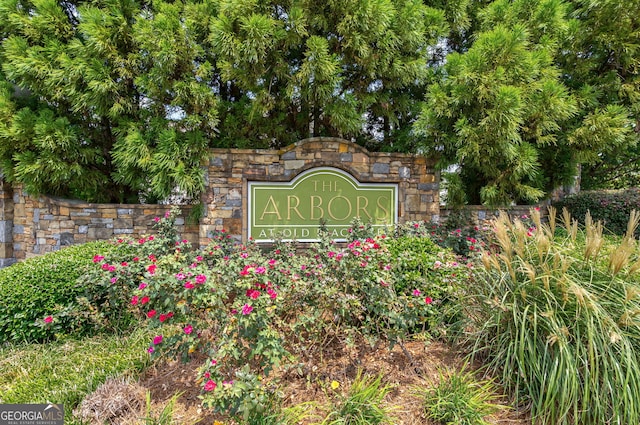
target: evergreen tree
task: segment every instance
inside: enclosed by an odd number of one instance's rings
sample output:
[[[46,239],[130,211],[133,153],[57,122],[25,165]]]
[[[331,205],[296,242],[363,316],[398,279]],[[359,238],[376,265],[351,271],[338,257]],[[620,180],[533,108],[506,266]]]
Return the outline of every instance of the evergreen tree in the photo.
[[[212,19],[210,41],[212,50],[218,59],[221,78],[221,97],[227,108],[221,112],[221,145],[232,146],[240,142],[244,144],[277,147],[311,136],[335,136],[367,142],[383,139],[389,147],[408,129],[416,113],[416,101],[420,99],[427,70],[428,50],[447,29],[442,11],[428,7],[416,0],[336,0],[321,2],[311,0],[289,1],[252,1],[222,0],[220,4],[220,13]]]
[[[595,1],[579,0],[570,2],[570,15],[573,20],[558,60],[563,69],[563,80],[576,94],[580,107],[580,113],[574,120],[575,132],[571,135],[572,147],[576,147],[576,154],[584,164],[582,171],[583,188],[607,187],[612,189],[640,185],[640,14],[640,0],[622,1],[614,0]]]
[[[277,148],[310,136],[338,136],[354,140],[372,149],[437,154],[442,166],[458,163],[469,201],[497,204],[535,200],[574,177],[581,163],[586,184],[601,185],[605,181],[627,184],[637,180],[640,154],[639,33],[637,13],[640,2],[573,0],[420,1],[412,0],[197,0],[141,2],[137,0],[0,0],[0,166],[6,180],[24,183],[27,191],[102,201],[155,200],[177,191],[196,201],[204,186],[202,163],[209,147]]]
[[[195,24],[182,18],[184,5],[166,3],[140,4],[133,0],[110,0],[74,3],[51,0],[1,0],[0,5],[0,24],[3,35],[1,54],[5,82],[0,93],[0,158],[6,180],[22,182],[28,192],[53,194],[81,198],[93,201],[132,201],[142,194],[150,199],[165,197],[175,189],[189,196],[197,196],[204,187],[200,163],[206,154],[207,139],[213,136],[216,123],[216,95],[198,80],[202,65],[198,60],[202,49],[188,37]]]
[[[22,182],[29,192],[61,195],[101,201],[164,198],[175,190],[196,200],[204,185],[201,164],[210,146],[249,147],[279,147],[309,136],[327,135],[362,140],[385,140],[384,148],[403,138],[392,149],[406,149],[408,130],[416,113],[416,100],[422,97],[430,46],[447,31],[443,12],[415,0],[340,0],[328,1],[211,0],[178,2],[123,0],[97,0],[86,2],[47,0],[0,0],[2,87],[0,91],[0,159],[6,180]]]
[[[445,64],[429,87],[423,110],[415,130],[425,136],[425,148],[430,154],[439,156],[442,168],[458,163],[470,203],[504,205],[514,201],[535,201],[545,196],[545,191],[559,183],[557,179],[573,175],[575,164],[558,161],[553,171],[547,168],[549,162],[564,149],[567,141],[562,138],[560,128],[578,111],[576,102],[562,82],[560,69],[553,63],[560,41],[567,28],[563,3],[557,0],[537,1],[514,1],[498,0],[477,13],[482,22],[471,46],[464,53],[454,52],[448,55]]]

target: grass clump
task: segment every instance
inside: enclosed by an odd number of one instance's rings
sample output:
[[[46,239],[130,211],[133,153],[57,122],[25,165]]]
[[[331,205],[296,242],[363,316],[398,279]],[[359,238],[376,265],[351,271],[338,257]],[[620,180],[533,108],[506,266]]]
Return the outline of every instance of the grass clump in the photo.
[[[93,391],[109,377],[119,375],[136,375],[149,363],[149,357],[145,350],[150,332],[138,330],[128,335],[105,335],[82,339],[53,342],[45,344],[15,345],[8,345],[0,349],[0,403],[44,403],[48,402],[65,404],[65,420],[70,420],[71,411],[85,396]]]
[[[517,220],[512,222],[504,214],[494,222],[495,232],[494,250],[483,253],[484,268],[477,273],[475,283],[469,286],[468,316],[471,320],[467,337],[475,357],[484,360],[491,371],[499,376],[507,391],[515,394],[518,402],[529,407],[535,422],[561,424],[636,424],[640,422],[640,290],[636,276],[640,268],[637,242],[633,238],[637,222],[635,214],[626,235],[617,245],[610,245],[602,234],[602,226],[586,217],[584,229],[579,229],[576,221],[565,211],[561,220],[563,229],[559,229],[554,209],[550,209],[548,224],[541,224],[539,212],[533,210],[534,227]]]
[[[448,375],[440,371],[439,383],[435,388],[418,391],[418,395],[423,399],[427,416],[431,420],[442,425],[488,425],[485,417],[498,411],[502,407],[494,403],[496,399],[495,389],[492,381],[486,380],[480,381],[475,378],[474,374],[466,368]]]
[[[178,399],[183,394],[178,392],[172,396],[163,408],[159,412],[155,413],[152,408],[151,394],[149,390],[146,393],[146,404],[145,415],[143,423],[145,425],[172,425],[181,423],[174,417],[175,405]]]
[[[321,425],[362,425],[391,424],[395,423],[391,413],[391,409],[383,404],[384,399],[392,390],[391,386],[383,385],[381,375],[374,377],[362,376],[362,370],[359,370],[353,382],[349,388],[346,395],[336,394],[336,399],[331,408]]]

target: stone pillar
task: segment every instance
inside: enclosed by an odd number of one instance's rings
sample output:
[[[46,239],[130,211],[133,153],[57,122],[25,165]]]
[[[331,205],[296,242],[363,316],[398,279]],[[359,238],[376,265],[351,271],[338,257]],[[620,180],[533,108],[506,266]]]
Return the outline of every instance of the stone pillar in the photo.
[[[0,175],[0,268],[13,264],[16,260],[15,259],[13,248],[13,221],[14,213],[13,208],[14,204],[13,199],[13,192],[10,184],[4,181]]]

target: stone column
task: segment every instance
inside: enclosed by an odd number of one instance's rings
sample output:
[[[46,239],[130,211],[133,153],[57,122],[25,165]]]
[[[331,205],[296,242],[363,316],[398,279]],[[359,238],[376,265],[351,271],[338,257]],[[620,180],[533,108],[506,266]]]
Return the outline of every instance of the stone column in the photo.
[[[5,267],[12,264],[16,261],[13,250],[13,221],[14,213],[13,209],[14,205],[13,198],[13,192],[10,184],[4,181],[0,175],[0,268]]]

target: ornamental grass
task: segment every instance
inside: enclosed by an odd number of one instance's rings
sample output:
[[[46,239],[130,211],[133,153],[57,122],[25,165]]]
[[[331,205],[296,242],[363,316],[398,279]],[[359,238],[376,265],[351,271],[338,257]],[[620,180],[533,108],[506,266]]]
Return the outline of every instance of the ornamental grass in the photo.
[[[532,223],[519,219],[511,222],[505,214],[494,220],[495,237],[491,249],[484,251],[481,258],[485,268],[478,272],[475,283],[469,286],[469,299],[466,304],[469,320],[466,337],[474,358],[485,361],[488,368],[517,399],[517,403],[530,408],[534,422],[541,424],[640,424],[640,259],[638,241],[633,238],[640,216],[632,212],[626,234],[614,243],[602,236],[602,226],[587,215],[584,228],[565,210],[560,218],[551,207],[547,223],[541,223],[539,211],[532,211]]]

